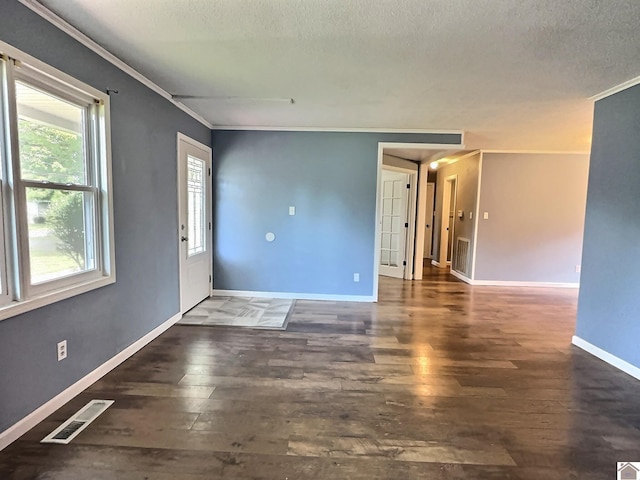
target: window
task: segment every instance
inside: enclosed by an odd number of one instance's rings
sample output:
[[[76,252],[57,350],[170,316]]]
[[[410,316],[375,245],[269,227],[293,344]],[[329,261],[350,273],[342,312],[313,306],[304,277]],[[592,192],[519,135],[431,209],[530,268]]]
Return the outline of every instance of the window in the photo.
[[[0,257],[4,260],[0,269],[0,320],[113,282],[115,278],[113,249],[109,133],[109,96],[38,61],[0,41],[0,103],[2,107],[0,120]]]
[[[206,218],[206,187],[204,182],[206,177],[205,170],[205,162],[189,155],[187,162],[188,215],[188,256],[190,257],[205,251],[205,244],[206,234],[205,230]]]

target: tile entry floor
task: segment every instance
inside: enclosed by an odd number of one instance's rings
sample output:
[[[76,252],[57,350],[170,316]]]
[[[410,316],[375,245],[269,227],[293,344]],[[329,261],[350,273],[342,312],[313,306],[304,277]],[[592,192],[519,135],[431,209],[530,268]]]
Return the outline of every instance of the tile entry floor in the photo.
[[[185,325],[214,325],[243,327],[260,329],[285,330],[289,314],[295,301],[288,299],[251,298],[245,297],[212,297],[205,300],[186,313],[178,323]]]

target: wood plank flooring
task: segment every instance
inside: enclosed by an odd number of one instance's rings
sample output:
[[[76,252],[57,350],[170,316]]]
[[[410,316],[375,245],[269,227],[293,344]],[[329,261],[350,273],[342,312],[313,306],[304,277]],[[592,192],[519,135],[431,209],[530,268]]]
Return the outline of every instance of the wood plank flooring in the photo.
[[[616,461],[640,461],[640,383],[570,345],[576,310],[576,290],[472,287],[429,267],[424,281],[412,282],[382,278],[379,304],[297,301],[286,332],[258,331],[220,327],[176,326],[0,453],[0,479],[243,480],[501,479],[588,480],[616,478]],[[91,398],[113,399],[116,403],[67,446],[37,443]]]

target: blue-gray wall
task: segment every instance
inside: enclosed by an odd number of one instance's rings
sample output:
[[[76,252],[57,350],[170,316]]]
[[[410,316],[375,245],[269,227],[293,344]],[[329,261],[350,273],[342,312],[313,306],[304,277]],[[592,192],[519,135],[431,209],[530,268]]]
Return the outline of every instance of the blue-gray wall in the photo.
[[[0,0],[0,39],[49,64],[103,91],[108,87],[119,90],[120,94],[112,96],[111,108],[116,264],[117,282],[112,285],[0,322],[0,433],[179,311],[177,222],[176,132],[180,131],[206,144],[210,144],[210,130],[189,117],[167,101],[114,67],[14,0]],[[68,359],[56,362],[56,342],[68,339]]]
[[[214,131],[212,135],[215,176],[214,289],[332,295],[373,296],[373,264],[378,142],[459,143],[461,139],[458,134],[405,134],[257,131]],[[276,240],[269,244],[264,235],[270,231],[276,234]],[[296,216],[288,216],[288,206],[296,206]],[[353,282],[353,275],[360,273],[360,283]]]
[[[596,102],[586,210],[581,284],[578,307],[577,336],[639,368],[640,365],[640,241],[640,86],[636,86]]]

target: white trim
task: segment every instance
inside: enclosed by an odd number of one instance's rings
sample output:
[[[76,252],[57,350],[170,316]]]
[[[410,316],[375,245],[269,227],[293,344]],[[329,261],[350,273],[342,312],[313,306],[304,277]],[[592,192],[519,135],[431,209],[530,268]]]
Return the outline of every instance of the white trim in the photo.
[[[472,284],[472,280],[471,279],[456,271],[452,270],[451,269],[450,274],[453,276],[461,280],[466,283],[471,284]]]
[[[16,302],[11,302],[0,307],[0,321],[12,317],[64,300],[114,283],[116,282],[115,274],[112,276],[102,276],[96,279],[48,292],[23,300]]]
[[[572,338],[572,344],[605,362],[635,378],[640,380],[640,368],[635,366],[604,350],[579,337],[575,335]]]
[[[640,76],[638,76],[620,84],[616,86],[610,88],[589,98],[588,100],[597,101],[620,92],[637,85],[640,84]]]
[[[447,163],[443,165],[443,167],[457,162],[464,159],[480,153],[481,153],[481,150],[477,149],[475,149],[461,156],[454,159],[450,162]]]
[[[0,450],[2,450],[65,404],[126,360],[163,333],[183,317],[178,313],[136,341],[73,384],[0,434]]]
[[[410,187],[407,193],[408,197],[407,210],[407,218],[408,228],[406,233],[405,248],[405,260],[406,264],[404,274],[404,280],[413,280],[415,260],[415,239],[417,216],[416,218],[417,200],[418,169],[409,175],[409,183]]]
[[[476,286],[487,286],[510,287],[534,287],[557,288],[579,288],[579,283],[565,282],[540,282],[518,281],[483,280],[469,279],[469,284]]]
[[[381,233],[381,220],[380,216],[381,212],[382,180],[383,159],[384,155],[384,149],[378,142],[378,156],[376,176],[376,186],[375,215],[374,219],[375,225],[374,232],[373,270],[373,293],[374,301],[378,302],[379,276],[380,265]]]
[[[103,47],[73,26],[44,6],[35,0],[19,0],[19,2],[68,35],[116,67],[170,102],[178,108],[206,127],[212,128],[212,124],[201,116],[182,103],[175,100],[171,94],[142,74],[108,51]]]
[[[181,132],[177,132],[177,139],[178,143],[181,140],[197,148],[204,150],[210,154],[212,154],[212,147],[206,145],[186,135]]]
[[[438,268],[447,268],[442,266],[437,260],[433,259],[432,258],[431,263],[432,265],[437,267]]]
[[[255,298],[293,299],[298,300],[313,300],[334,301],[357,302],[375,302],[378,300],[374,296],[344,295],[322,294],[299,293],[289,292],[276,292],[254,291],[228,290],[222,290],[214,289],[212,296],[244,297]]]
[[[478,172],[478,177],[476,201],[476,206],[474,214],[475,215],[473,228],[474,226],[473,245],[472,252],[471,279],[475,279],[476,261],[477,250],[478,240],[478,231],[480,220],[480,211],[481,189],[482,183],[483,161],[483,153],[484,152],[480,151],[479,159]]]
[[[426,162],[419,165],[418,177],[417,202],[417,208],[415,220],[415,251],[414,274],[413,278],[416,280],[422,280],[423,276],[424,250],[426,217],[426,210],[428,183],[427,184],[429,166]]]
[[[210,128],[216,130],[247,131],[276,131],[311,132],[328,132],[361,133],[399,133],[422,134],[456,134],[461,136],[461,143],[464,137],[464,130],[415,129],[374,128],[348,127],[317,127],[309,126],[305,127],[293,126],[243,126],[233,125],[229,126],[215,125]]]
[[[422,143],[400,142],[379,142],[378,144],[379,148],[386,149],[402,149],[425,150],[442,150],[445,146],[452,150],[459,149],[464,149],[464,144],[442,144]],[[386,133],[394,133],[387,130]],[[425,133],[435,133],[433,132],[422,132]]]
[[[524,150],[512,149],[514,150],[506,149],[482,149],[481,152],[483,153],[498,154],[547,154],[570,155],[590,155],[590,151],[569,151],[547,150]]]

